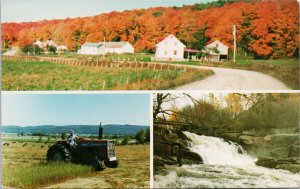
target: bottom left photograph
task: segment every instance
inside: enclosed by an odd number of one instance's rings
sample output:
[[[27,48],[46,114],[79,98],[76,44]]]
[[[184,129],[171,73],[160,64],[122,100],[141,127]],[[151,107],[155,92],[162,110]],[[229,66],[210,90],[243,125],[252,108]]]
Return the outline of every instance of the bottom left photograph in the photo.
[[[150,94],[77,94],[41,94],[37,93],[29,94],[2,92],[2,129],[1,133],[2,143],[2,188],[150,188],[150,119]]]

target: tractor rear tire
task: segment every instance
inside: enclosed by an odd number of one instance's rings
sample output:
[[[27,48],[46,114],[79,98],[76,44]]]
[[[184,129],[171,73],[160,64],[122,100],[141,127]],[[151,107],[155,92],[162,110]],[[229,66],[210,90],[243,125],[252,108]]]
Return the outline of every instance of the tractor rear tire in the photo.
[[[110,168],[117,168],[119,164],[118,160],[114,160],[116,161],[105,161],[105,166],[109,167]]]
[[[53,161],[61,161],[70,162],[71,158],[71,154],[68,148],[65,146],[61,144],[56,144],[52,146],[51,146],[48,151],[47,154],[47,160],[48,162]]]
[[[97,159],[93,161],[92,164],[92,171],[101,171],[105,169],[105,166],[103,162]]]

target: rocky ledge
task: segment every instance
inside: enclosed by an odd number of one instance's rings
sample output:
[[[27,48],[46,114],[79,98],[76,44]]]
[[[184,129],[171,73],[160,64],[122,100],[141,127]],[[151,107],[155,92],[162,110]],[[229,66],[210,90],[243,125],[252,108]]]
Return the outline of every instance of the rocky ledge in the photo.
[[[281,159],[271,158],[258,158],[256,165],[266,167],[268,168],[281,169],[287,170],[294,173],[299,173],[300,171],[300,158],[298,157],[299,158],[294,157],[294,158]]]

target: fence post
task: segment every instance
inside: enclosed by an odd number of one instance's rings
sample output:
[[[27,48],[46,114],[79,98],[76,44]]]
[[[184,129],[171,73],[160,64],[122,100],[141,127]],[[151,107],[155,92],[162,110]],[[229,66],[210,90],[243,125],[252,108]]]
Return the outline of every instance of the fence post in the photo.
[[[103,90],[105,90],[106,81],[103,81],[102,91]]]

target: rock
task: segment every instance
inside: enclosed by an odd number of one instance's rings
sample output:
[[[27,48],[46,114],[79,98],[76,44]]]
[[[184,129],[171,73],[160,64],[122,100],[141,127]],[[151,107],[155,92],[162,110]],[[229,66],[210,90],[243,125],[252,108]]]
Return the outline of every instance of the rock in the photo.
[[[288,157],[300,157],[300,146],[298,145],[291,145],[291,148],[290,146]]]
[[[270,142],[272,139],[272,135],[266,135],[264,138],[265,143],[266,142]]]
[[[203,162],[203,158],[202,160],[201,156],[196,153],[188,151],[188,152],[181,153],[181,163],[184,164],[202,164]]]
[[[259,146],[263,144],[264,140],[264,138],[262,137],[253,137],[253,144]]]
[[[253,143],[253,137],[251,136],[245,135],[241,135],[240,137],[239,135],[238,141],[241,142],[246,145],[252,145]]]
[[[221,136],[223,138],[226,140],[229,140],[234,142],[238,141],[238,139],[241,134],[239,133],[222,133]]]
[[[289,154],[289,148],[287,147],[283,147],[279,148],[276,148],[271,150],[270,153],[271,156],[277,158],[287,158]]]
[[[288,158],[284,159],[268,158],[258,158],[258,160],[256,163],[256,165],[266,167],[268,168],[281,169],[287,170],[291,172],[296,173],[300,172],[300,159],[299,157],[297,158]]]

